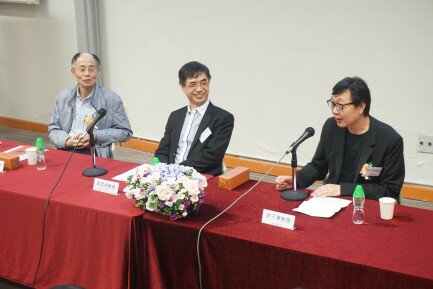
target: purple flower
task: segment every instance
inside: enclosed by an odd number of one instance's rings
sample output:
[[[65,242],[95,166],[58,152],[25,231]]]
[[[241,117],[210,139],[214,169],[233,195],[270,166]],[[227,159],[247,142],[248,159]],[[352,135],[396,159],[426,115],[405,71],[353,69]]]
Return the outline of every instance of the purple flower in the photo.
[[[149,193],[155,189],[157,185],[155,184],[157,183],[151,183],[147,189],[147,193]]]
[[[187,207],[191,204],[191,201],[189,199],[185,199],[183,202],[184,206]]]

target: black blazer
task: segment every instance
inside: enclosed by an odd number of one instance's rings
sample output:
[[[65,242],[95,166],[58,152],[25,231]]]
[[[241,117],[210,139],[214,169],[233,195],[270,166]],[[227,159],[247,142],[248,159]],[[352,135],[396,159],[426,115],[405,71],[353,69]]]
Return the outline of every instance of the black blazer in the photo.
[[[352,195],[355,187],[358,183],[362,185],[367,198],[374,199],[378,199],[384,196],[393,197],[398,201],[401,188],[404,181],[405,171],[403,151],[403,139],[392,127],[370,116],[370,124],[369,131],[362,150],[359,162],[357,165],[355,176],[352,183],[339,183],[343,161],[347,128],[342,128],[338,127],[334,118],[329,118],[324,124],[318,146],[312,161],[300,170],[297,175],[298,179],[298,185],[301,187],[307,187],[317,180],[322,180],[326,178],[325,183],[336,184],[340,184],[341,188],[341,195]],[[376,167],[383,167],[380,175],[367,180],[359,174],[363,165],[370,162]]]
[[[186,160],[181,163],[182,165],[194,167],[198,172],[213,175],[220,175],[223,171],[222,164],[225,152],[229,144],[234,125],[234,118],[232,114],[214,105],[210,102],[208,107],[201,121]],[[186,106],[171,113],[167,122],[164,135],[160,142],[159,146],[155,153],[161,162],[168,163],[174,163],[179,140],[182,128],[187,112]],[[211,129],[211,134],[202,144],[199,139],[201,135],[206,128]]]

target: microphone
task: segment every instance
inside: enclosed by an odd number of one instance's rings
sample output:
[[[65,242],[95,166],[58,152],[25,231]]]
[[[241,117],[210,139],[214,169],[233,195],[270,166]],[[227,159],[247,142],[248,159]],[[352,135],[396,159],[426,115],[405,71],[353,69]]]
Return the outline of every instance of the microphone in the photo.
[[[106,169],[100,167],[96,167],[96,166],[95,143],[93,131],[94,127],[106,114],[106,109],[102,108],[97,111],[93,121],[86,129],[86,133],[89,134],[90,140],[89,140],[91,156],[92,156],[92,162],[93,166],[84,170],[83,169],[82,175],[89,177],[92,177],[101,176],[107,173]]]
[[[86,128],[86,132],[89,134],[91,134],[93,131],[94,127],[106,114],[106,109],[102,108],[96,112],[96,115],[92,123]]]
[[[286,154],[291,153],[296,150],[299,145],[307,139],[311,137],[315,134],[315,132],[314,128],[310,127],[309,127],[307,128],[306,128],[303,134],[294,142],[286,152]]]

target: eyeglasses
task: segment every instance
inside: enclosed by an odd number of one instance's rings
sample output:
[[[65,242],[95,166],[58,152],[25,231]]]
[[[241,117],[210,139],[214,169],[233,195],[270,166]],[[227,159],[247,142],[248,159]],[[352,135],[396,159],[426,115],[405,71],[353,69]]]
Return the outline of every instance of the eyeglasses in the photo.
[[[203,80],[199,82],[193,82],[185,84],[186,87],[192,90],[194,90],[198,88],[198,86],[203,87],[207,87],[209,83],[209,80],[205,79],[206,80]]]
[[[353,102],[347,103],[345,104],[335,103],[330,99],[328,100],[327,101],[328,106],[332,109],[336,108],[337,111],[343,111],[345,106],[350,105],[355,103]]]
[[[96,66],[87,66],[89,67],[84,66],[81,66],[77,67],[73,67],[73,69],[75,69],[79,71],[81,73],[85,73],[87,71],[91,74],[92,74],[98,71],[99,68]]]

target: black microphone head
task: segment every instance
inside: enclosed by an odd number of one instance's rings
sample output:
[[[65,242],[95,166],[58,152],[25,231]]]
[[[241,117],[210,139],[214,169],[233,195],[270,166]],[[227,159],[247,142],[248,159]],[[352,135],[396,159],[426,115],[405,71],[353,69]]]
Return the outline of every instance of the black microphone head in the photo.
[[[105,116],[107,112],[106,109],[102,108],[98,110],[95,115],[92,123],[86,127],[86,132],[90,134],[93,130],[96,124],[97,123]]]
[[[102,108],[97,111],[97,116],[98,114],[100,119],[101,118],[105,116],[107,111],[106,110],[105,108]]]
[[[307,127],[305,131],[309,136],[313,136],[315,133],[315,132],[314,128],[310,127],[308,127],[308,129]]]

